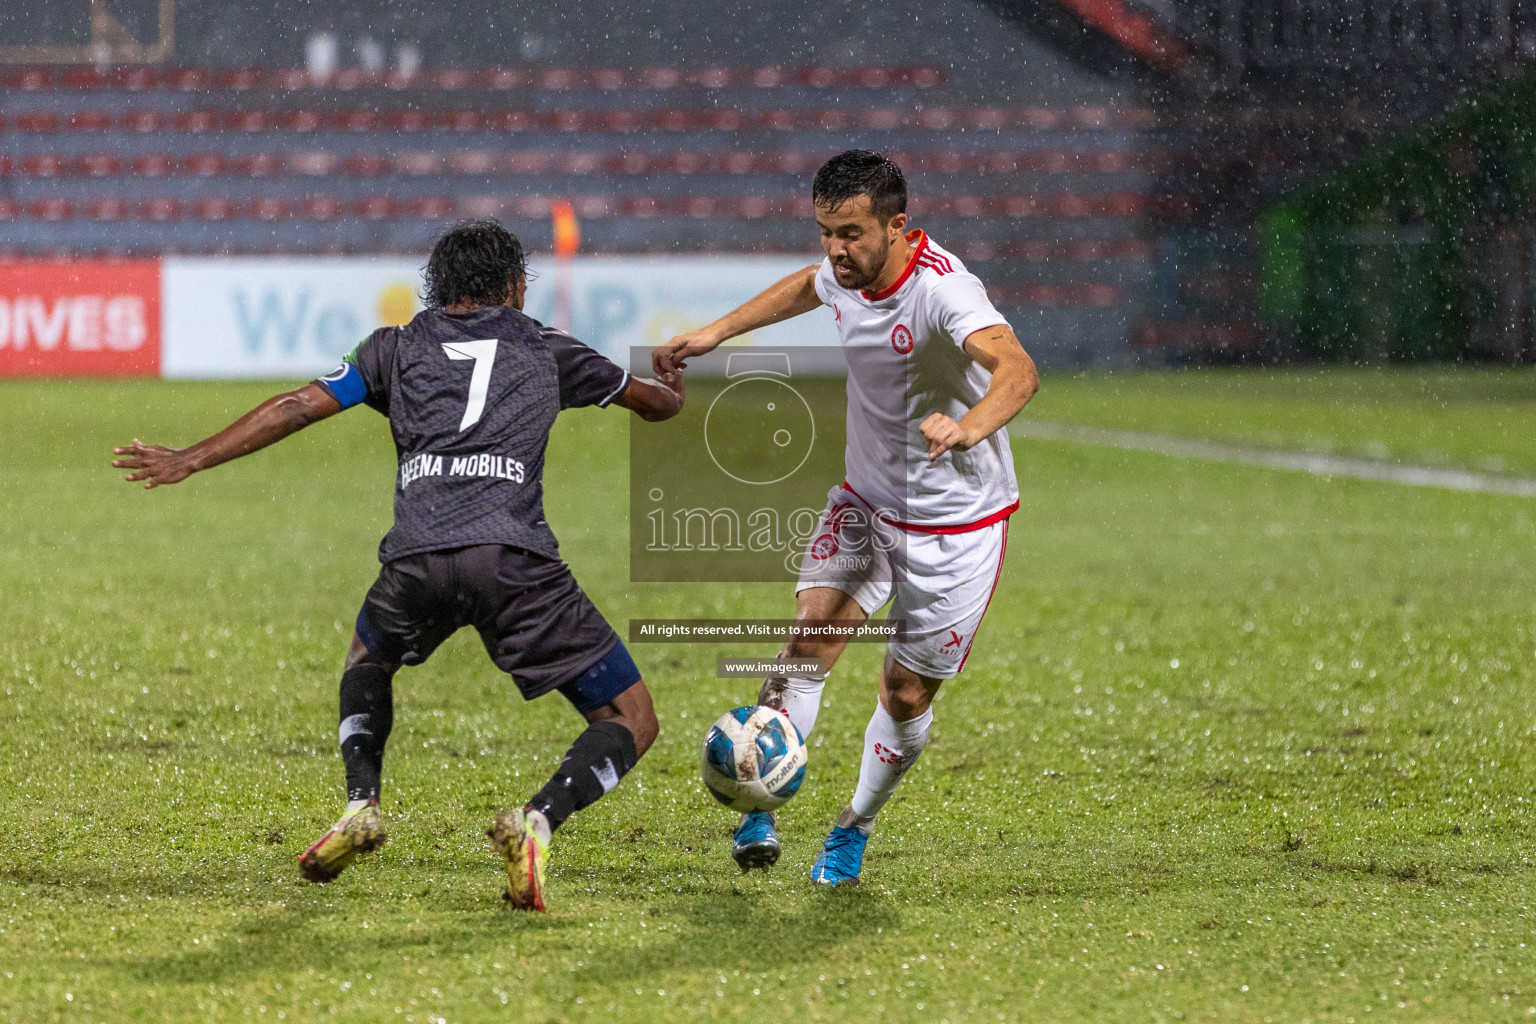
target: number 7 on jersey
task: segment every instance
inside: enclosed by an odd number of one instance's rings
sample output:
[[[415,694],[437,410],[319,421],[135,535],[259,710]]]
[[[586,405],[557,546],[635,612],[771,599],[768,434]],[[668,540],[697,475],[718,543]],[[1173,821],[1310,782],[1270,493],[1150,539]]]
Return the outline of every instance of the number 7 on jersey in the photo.
[[[483,414],[498,344],[496,339],[441,344],[450,361],[474,360],[474,364],[470,380],[466,408],[459,427],[460,433],[479,421]]]

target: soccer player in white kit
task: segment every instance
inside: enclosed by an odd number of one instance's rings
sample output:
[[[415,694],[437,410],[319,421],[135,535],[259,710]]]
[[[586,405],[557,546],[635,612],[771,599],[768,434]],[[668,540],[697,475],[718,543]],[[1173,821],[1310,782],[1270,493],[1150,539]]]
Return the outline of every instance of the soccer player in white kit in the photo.
[[[826,259],[792,275],[705,328],[672,338],[652,355],[657,373],[671,373],[732,337],[827,305],[832,308],[849,369],[846,479],[829,492],[828,505],[804,554],[797,592],[796,620],[861,622],[890,601],[888,619],[906,621],[906,637],[889,643],[881,674],[878,701],[868,726],[857,789],[829,834],[810,874],[825,885],[856,884],[875,818],[928,741],[932,701],[942,683],[961,672],[1001,572],[1010,516],[1019,506],[1018,491],[1005,426],[1039,389],[1035,366],[974,275],[921,231],[907,231],[905,179],[897,164],[874,152],[851,150],[832,158],[818,171],[811,190]],[[783,710],[807,739],[814,726],[826,677],[847,641],[792,640],[782,657],[822,659],[822,675],[767,679],[759,701]],[[781,850],[772,814],[745,814],[734,836],[733,856],[743,869],[775,864]],[[856,551],[869,558],[834,557]]]

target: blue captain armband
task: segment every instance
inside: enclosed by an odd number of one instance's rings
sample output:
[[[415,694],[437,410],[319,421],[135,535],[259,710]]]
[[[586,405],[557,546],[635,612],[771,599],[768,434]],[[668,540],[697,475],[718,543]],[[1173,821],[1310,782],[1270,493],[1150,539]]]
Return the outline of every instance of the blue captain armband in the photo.
[[[352,361],[343,361],[334,371],[314,381],[314,383],[332,395],[340,405],[343,411],[362,403],[367,398],[367,390],[362,374]]]

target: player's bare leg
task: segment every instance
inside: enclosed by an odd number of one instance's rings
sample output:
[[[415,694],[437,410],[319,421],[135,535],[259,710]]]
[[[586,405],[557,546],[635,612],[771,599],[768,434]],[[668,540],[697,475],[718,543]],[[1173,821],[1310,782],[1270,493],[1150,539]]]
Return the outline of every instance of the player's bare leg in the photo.
[[[823,664],[822,673],[811,675],[770,677],[765,680],[759,695],[759,703],[785,711],[804,739],[808,740],[819,712],[821,696],[828,675],[848,645],[845,639],[797,638],[788,642],[780,653],[781,659],[819,659]],[[813,587],[797,593],[795,621],[799,623],[810,621],[830,621],[860,624],[867,620],[868,614],[848,593],[832,587]]]
[[[812,869],[812,880],[827,886],[858,884],[863,853],[878,814],[927,743],[932,721],[931,704],[944,680],[919,675],[887,654],[882,670],[878,704],[867,728],[859,778],[853,799],[841,813]]]
[[[801,734],[807,740],[816,720],[827,677],[846,647],[848,641],[839,639],[795,638],[784,646],[780,659],[821,659],[823,668],[820,673],[769,677],[764,683],[759,695],[759,703],[785,712]],[[772,812],[754,812],[743,816],[733,837],[732,856],[743,871],[771,867],[780,856],[781,846],[776,833],[776,820]],[[837,588],[813,587],[797,593],[796,622],[833,621],[859,624],[869,617],[852,596]]]
[[[348,802],[340,819],[298,858],[301,875],[313,883],[331,882],[359,856],[379,849],[387,840],[382,814],[378,807],[383,753],[393,722],[392,678],[398,667],[371,656],[363,642],[354,634],[340,688],[340,717],[339,738],[347,774]]]
[[[509,881],[504,897],[513,908],[546,912],[545,871],[552,834],[571,814],[588,806],[614,788],[653,743],[659,731],[651,696],[642,680],[629,687],[609,703],[585,714],[589,726],[573,743],[549,782],[524,807],[502,810],[487,833],[494,849],[504,860]]]

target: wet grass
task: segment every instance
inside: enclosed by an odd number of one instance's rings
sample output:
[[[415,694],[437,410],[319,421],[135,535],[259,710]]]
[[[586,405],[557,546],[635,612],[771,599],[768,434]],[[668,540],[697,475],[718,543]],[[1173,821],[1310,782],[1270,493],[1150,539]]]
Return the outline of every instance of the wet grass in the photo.
[[[712,677],[718,647],[673,645],[633,649],[658,698],[663,737],[624,785],[557,836],[550,916],[507,913],[481,832],[496,809],[541,785],[580,722],[555,699],[523,704],[467,633],[397,682],[397,725],[386,766],[393,841],[377,856],[326,888],[298,883],[293,860],[339,809],[334,700],[341,655],[388,516],[393,455],[381,420],[361,409],[236,465],[148,495],[116,481],[105,454],[121,438],[186,442],[266,395],[262,384],[0,384],[5,534],[0,569],[0,1018],[11,1020],[664,1020],[773,1014],[802,1020],[1524,1020],[1536,1002],[1530,849],[1535,763],[1536,506],[1520,499],[1416,489],[1061,444],[1015,442],[1024,494],[1003,583],[966,672],[937,702],[934,741],[881,821],[859,891],[816,892],[805,877],[820,837],[853,785],[879,651],[857,648],[833,676],[805,790],[783,814],[786,856],[774,873],[741,877],[727,859],[731,817],[706,800],[696,779],[696,745],[708,720],[750,692]],[[780,615],[790,606],[787,587],[634,585],[626,582],[625,421],[611,412],[568,415],[551,451],[549,512],[577,574],[610,617]],[[1369,436],[1397,445],[1427,434],[1473,435],[1461,408],[1408,403]],[[1079,408],[1118,408],[1136,377],[1046,382],[1045,396],[1069,392]],[[1314,389],[1317,419],[1339,415],[1323,385]],[[1160,403],[1154,376],[1137,402]]]
[[[1293,369],[1212,369],[1112,375],[1056,376],[1042,392],[1032,413],[1043,419],[1214,440],[1515,476],[1536,476],[1536,370],[1481,367],[1437,368],[1404,367],[1371,369],[1330,367]]]

